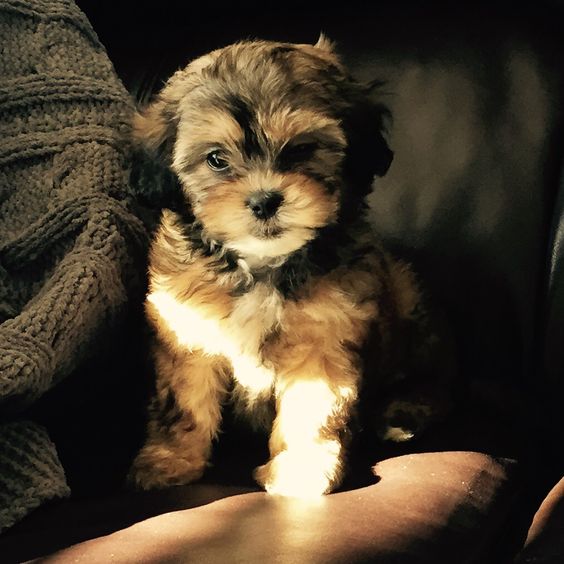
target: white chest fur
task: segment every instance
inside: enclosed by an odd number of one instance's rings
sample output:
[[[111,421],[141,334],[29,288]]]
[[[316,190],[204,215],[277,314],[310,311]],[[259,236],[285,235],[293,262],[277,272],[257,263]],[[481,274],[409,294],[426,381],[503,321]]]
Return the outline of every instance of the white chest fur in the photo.
[[[235,306],[227,322],[233,340],[240,342],[241,350],[252,354],[257,354],[265,338],[280,324],[283,306],[283,300],[279,292],[268,285],[258,282],[251,290],[237,299]]]
[[[260,354],[261,347],[267,337],[277,328],[281,321],[283,306],[283,300],[279,292],[264,284],[258,282],[252,290],[238,298],[232,313],[226,321],[225,327],[236,350],[226,351],[226,355],[230,360],[233,367],[233,374],[238,383],[246,389],[250,400],[271,390],[274,380],[274,374]]]
[[[165,290],[158,290],[149,294],[147,300],[155,306],[159,315],[176,336],[179,344],[191,350],[201,350],[210,355],[222,355],[230,361],[233,368],[233,375],[239,384],[246,388],[249,400],[271,391],[275,376],[261,357],[261,347],[268,335],[275,331],[281,320],[283,308],[283,299],[278,291],[263,283],[256,283],[252,289],[235,300],[230,316],[220,319],[210,316],[204,308],[199,308],[188,302],[181,302]]]

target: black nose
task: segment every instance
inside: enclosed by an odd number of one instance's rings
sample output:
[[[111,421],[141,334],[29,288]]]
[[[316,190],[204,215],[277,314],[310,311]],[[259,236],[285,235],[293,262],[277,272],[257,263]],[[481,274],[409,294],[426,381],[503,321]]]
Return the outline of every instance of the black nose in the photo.
[[[270,218],[275,215],[283,201],[283,196],[280,192],[274,191],[259,191],[252,194],[247,201],[248,206],[257,219],[265,220]]]

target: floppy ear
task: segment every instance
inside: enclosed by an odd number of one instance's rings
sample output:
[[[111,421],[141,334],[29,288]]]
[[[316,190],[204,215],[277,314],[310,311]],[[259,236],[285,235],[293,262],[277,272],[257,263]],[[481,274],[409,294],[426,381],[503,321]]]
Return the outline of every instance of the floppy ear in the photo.
[[[133,117],[132,128],[133,139],[136,146],[142,149],[152,157],[155,157],[164,164],[170,165],[175,140],[178,121],[178,106],[181,99],[180,93],[181,89],[182,77],[177,73],[169,79],[165,86],[151,103],[145,107],[138,110]]]
[[[193,61],[185,68],[174,73],[152,103],[137,112],[133,119],[133,134],[134,142],[140,147],[144,148],[149,154],[159,157],[169,165],[172,157],[172,152],[174,145],[179,117],[179,109],[182,99],[195,87],[201,83],[202,71],[214,61],[217,52],[212,52]]]
[[[370,193],[375,176],[385,176],[393,160],[393,154],[385,137],[385,121],[390,115],[389,111],[385,106],[376,104],[370,100],[365,89],[352,82],[353,90],[349,100],[350,104],[344,113],[342,120],[343,126],[348,143],[344,167],[344,174],[357,195],[363,198]]]
[[[385,136],[386,131],[385,122],[390,116],[389,110],[384,106],[368,102],[366,107],[360,108],[363,116],[364,128],[359,128],[360,135],[365,137],[361,141],[366,144],[369,155],[368,159],[374,176],[382,177],[387,173],[393,161],[393,152],[390,148],[387,140]]]
[[[189,71],[190,65],[184,70],[173,75],[151,103],[137,112],[133,117],[132,132],[134,146],[138,149],[134,154],[134,165],[132,169],[131,184],[138,193],[139,199],[151,208],[167,208],[182,212],[186,210],[187,204],[183,196],[178,178],[171,168],[174,147],[176,140],[179,117],[179,108],[182,99],[194,86],[196,75]]]
[[[174,105],[166,101],[160,96],[147,107],[137,112],[134,116],[132,125],[134,142],[139,146],[143,148],[151,155],[161,157],[165,160],[169,160],[171,156],[176,130],[176,123]]]
[[[181,196],[182,192],[176,176],[171,169],[172,154],[176,136],[176,111],[174,102],[163,96],[164,89],[154,101],[134,115],[132,126],[133,143],[136,150],[133,155],[133,163],[130,181],[139,201],[144,205],[152,209],[168,208],[173,209],[181,209]]]

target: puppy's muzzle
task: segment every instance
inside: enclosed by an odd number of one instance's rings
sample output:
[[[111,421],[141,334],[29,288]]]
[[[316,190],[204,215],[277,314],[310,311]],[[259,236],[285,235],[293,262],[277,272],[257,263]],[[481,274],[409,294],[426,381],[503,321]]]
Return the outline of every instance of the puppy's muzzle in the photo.
[[[284,199],[282,194],[277,191],[266,191],[262,190],[251,194],[247,201],[247,205],[255,217],[260,220],[266,220],[274,216],[280,207]]]

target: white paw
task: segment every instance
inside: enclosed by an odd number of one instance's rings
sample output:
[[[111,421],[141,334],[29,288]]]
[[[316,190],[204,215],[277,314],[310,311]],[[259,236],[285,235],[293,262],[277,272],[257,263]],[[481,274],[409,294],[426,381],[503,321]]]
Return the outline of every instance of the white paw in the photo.
[[[270,494],[290,497],[307,498],[318,497],[331,491],[339,482],[341,471],[341,466],[338,454],[340,449],[339,445],[331,440],[321,444],[312,445],[306,449],[294,449],[281,452],[265,465],[258,467],[255,471],[255,478],[266,490]]]

